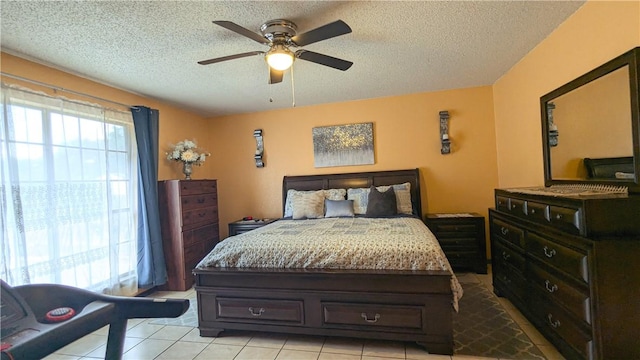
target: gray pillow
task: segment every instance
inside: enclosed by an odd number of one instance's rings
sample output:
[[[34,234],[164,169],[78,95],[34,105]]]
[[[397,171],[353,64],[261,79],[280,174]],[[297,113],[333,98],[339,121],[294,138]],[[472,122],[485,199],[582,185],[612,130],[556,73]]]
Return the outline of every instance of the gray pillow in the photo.
[[[380,192],[376,187],[372,186],[369,191],[367,208],[365,216],[368,217],[385,217],[392,216],[397,214],[397,204],[395,192],[393,187],[389,187],[385,192]]]
[[[333,200],[325,199],[325,217],[354,217],[354,200]]]

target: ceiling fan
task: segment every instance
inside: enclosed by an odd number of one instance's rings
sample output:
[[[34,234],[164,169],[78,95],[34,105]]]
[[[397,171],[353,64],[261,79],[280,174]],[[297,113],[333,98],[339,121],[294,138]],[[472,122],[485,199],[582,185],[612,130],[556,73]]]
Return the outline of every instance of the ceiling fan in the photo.
[[[265,22],[260,28],[261,34],[254,32],[232,22],[228,21],[213,21],[213,23],[260,43],[269,46],[269,51],[254,51],[199,61],[198,64],[205,65],[251,56],[265,54],[265,58],[269,66],[269,84],[281,83],[283,76],[283,72],[291,66],[295,58],[301,59],[344,71],[352,66],[353,62],[306,50],[300,49],[294,52],[290,48],[297,48],[352,32],[351,28],[341,19],[301,34],[296,33],[297,27],[294,22],[284,19],[278,19]]]

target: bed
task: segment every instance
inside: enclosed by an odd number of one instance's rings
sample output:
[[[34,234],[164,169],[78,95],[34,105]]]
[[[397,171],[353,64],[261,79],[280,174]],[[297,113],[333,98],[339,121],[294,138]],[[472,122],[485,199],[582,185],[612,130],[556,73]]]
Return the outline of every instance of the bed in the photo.
[[[236,259],[216,263],[209,260],[221,257],[217,252],[238,247],[242,243],[260,242],[246,237],[252,233],[260,239],[276,237],[294,223],[307,224],[308,232],[314,233],[314,228],[342,227],[343,220],[360,227],[364,222],[374,224],[366,233],[375,232],[386,219],[370,219],[357,217],[342,219],[292,220],[282,219],[251,232],[224,239],[195,269],[199,332],[201,336],[219,336],[224,330],[244,330],[327,336],[336,336],[416,342],[430,353],[453,354],[453,315],[462,292],[441,248],[431,249],[439,258],[430,265],[419,265],[418,270],[392,266],[368,266],[352,268],[343,265],[325,266],[321,260],[317,266],[284,265],[280,263],[246,267],[234,266]],[[283,180],[283,208],[285,216],[288,205],[286,199],[291,190],[304,191],[338,189],[359,189],[409,183],[412,216],[399,216],[388,220],[402,225],[387,225],[393,229],[405,229],[396,232],[394,243],[408,237],[401,231],[426,232],[436,239],[420,220],[422,214],[419,169],[406,170],[299,176],[285,176]],[[317,240],[331,241],[324,235]],[[382,263],[388,260],[373,260],[373,263]],[[241,252],[234,257],[243,257]]]

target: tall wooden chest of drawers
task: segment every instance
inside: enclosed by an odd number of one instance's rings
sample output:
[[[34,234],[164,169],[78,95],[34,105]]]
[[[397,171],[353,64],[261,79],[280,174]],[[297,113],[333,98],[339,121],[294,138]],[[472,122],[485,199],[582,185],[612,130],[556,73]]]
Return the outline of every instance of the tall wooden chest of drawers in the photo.
[[[158,192],[164,251],[167,267],[168,281],[164,289],[169,290],[183,291],[188,289],[193,285],[195,278],[192,271],[195,266],[216,244],[219,240],[218,206],[217,197],[217,180],[167,180],[158,182]]]
[[[494,290],[498,295],[507,297],[557,348],[568,359],[640,359],[640,347],[637,340],[640,333],[640,196],[618,197],[598,197],[561,196],[554,194],[523,192],[512,190],[495,190],[496,208],[489,211]]]

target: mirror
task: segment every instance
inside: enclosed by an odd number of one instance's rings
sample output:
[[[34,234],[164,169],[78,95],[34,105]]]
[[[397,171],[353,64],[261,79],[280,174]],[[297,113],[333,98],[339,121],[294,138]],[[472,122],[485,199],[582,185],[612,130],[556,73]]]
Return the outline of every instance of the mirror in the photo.
[[[594,184],[627,186],[630,192],[640,192],[640,116],[639,101],[640,46],[616,58],[559,88],[541,97],[542,132],[545,172],[545,187],[557,184]]]

